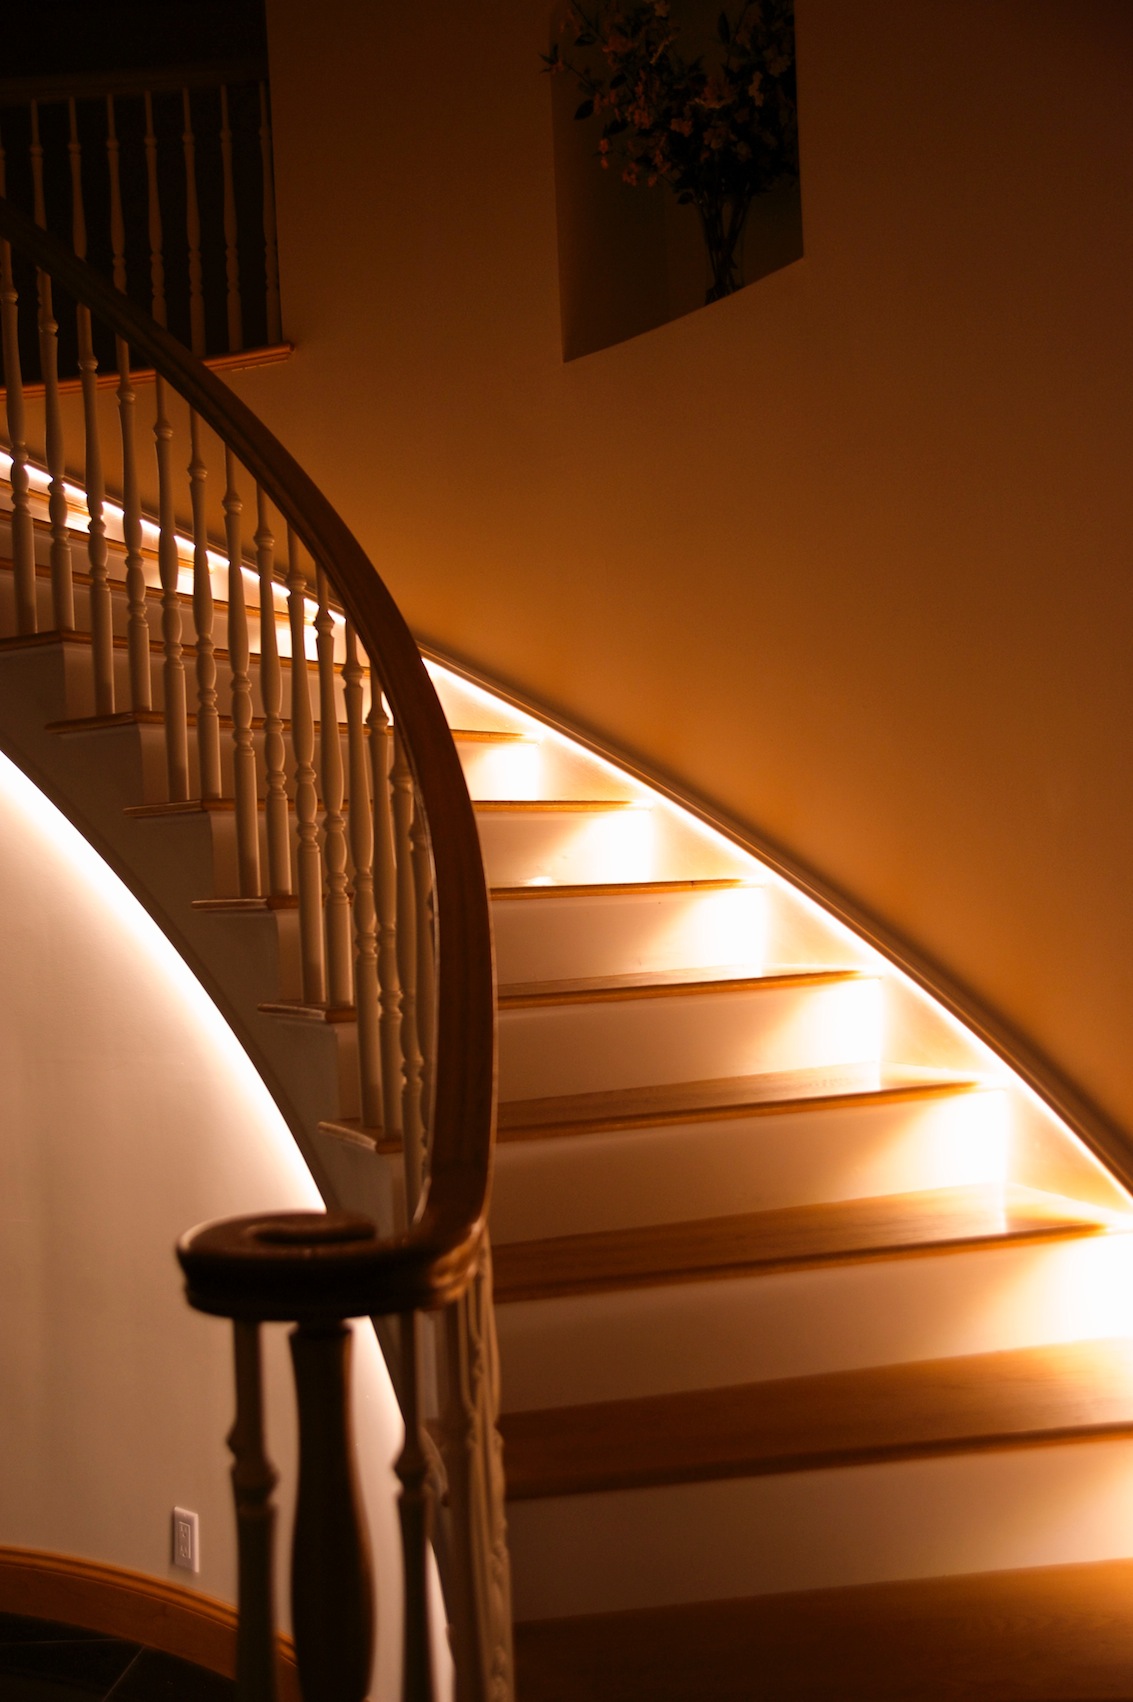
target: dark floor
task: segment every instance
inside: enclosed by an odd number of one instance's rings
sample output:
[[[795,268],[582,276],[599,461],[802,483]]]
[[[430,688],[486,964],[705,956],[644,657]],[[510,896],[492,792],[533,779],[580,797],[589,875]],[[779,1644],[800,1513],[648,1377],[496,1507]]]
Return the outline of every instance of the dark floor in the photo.
[[[234,1702],[235,1684],[197,1666],[145,1647],[50,1621],[0,1614],[0,1702],[104,1702],[111,1697],[116,1702]]]

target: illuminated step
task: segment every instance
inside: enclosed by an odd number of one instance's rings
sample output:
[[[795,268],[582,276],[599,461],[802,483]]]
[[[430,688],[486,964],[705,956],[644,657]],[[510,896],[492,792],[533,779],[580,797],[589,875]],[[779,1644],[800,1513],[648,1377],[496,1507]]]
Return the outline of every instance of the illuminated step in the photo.
[[[1032,1443],[702,1482],[512,1501],[508,1519],[516,1619],[539,1619],[792,1592],[1012,1569],[1089,1563],[1129,1557],[1133,1548],[1133,1437],[1085,1439]],[[1041,1688],[1004,1694],[1050,1699],[1051,1691]]]
[[[605,1128],[571,1138],[540,1138],[537,1126],[520,1140],[521,1127],[509,1126],[497,1150],[491,1217],[494,1242],[536,1238],[895,1193],[1003,1181],[1008,1165],[1009,1125],[1004,1093],[960,1080],[920,1081],[889,1072],[870,1089],[819,1096],[740,1102],[726,1115],[716,1108],[700,1114],[687,1093],[666,1122],[654,1093],[648,1096],[658,1120],[624,1128]]]
[[[764,888],[735,878],[568,887],[546,885],[496,888],[492,894],[497,973],[501,984],[543,978],[609,974],[670,968],[764,962],[765,895]]]
[[[663,971],[606,983],[533,985],[500,992],[499,1052],[500,1092],[509,1100],[723,1076],[803,1070],[818,1065],[831,1067],[881,1061],[882,1011],[879,980],[853,971],[816,971],[760,977],[720,976],[708,970],[672,978]]]
[[[993,1702],[1023,1697],[1062,1701],[1126,1697],[1133,1665],[1133,1559],[927,1578],[800,1593],[726,1599],[516,1625],[515,1641],[518,1690],[525,1702],[631,1702],[642,1696],[656,1702],[749,1702],[755,1672],[763,1702]]]
[[[505,1415],[502,1428],[508,1466],[508,1499],[519,1500],[819,1469],[960,1452],[1133,1434],[1133,1342],[1123,1340],[1066,1344],[875,1367],[829,1374]]]
[[[695,878],[744,877],[750,872],[751,860],[723,844],[709,844],[668,811],[631,800],[575,799],[546,801],[488,800],[476,805],[477,822],[489,884],[493,887],[542,884],[615,883]]]
[[[626,1398],[1122,1334],[1133,1329],[1133,1236],[1121,1232],[1122,1221],[1058,1197],[1012,1186],[943,1190],[758,1213],[743,1219],[661,1226],[639,1236],[614,1233],[500,1247],[498,1325],[504,1364],[503,1405],[511,1411]],[[507,1300],[508,1293],[534,1292],[560,1286],[555,1298]]]

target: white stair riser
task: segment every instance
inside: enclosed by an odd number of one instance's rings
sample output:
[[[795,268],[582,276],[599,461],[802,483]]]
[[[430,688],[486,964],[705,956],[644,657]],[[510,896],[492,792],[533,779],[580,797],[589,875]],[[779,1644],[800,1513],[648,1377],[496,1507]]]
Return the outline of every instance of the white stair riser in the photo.
[[[758,973],[764,967],[765,892],[760,886],[702,892],[682,891],[496,900],[492,909],[499,984],[742,963]]]
[[[572,758],[557,741],[534,739],[512,742],[457,740],[457,746],[470,796],[474,799],[602,799],[623,800],[634,795],[633,783],[604,764],[586,760],[583,756]]]
[[[765,1274],[504,1304],[497,1313],[503,1370],[502,1399],[507,1410],[528,1410],[935,1358],[1133,1333],[1133,1235],[1099,1235],[1063,1242],[1021,1243]]]
[[[1133,1555],[1133,1439],[1032,1447],[510,1504],[508,1514],[515,1615],[521,1620],[895,1580],[1122,1558]]]
[[[501,1011],[499,1027],[500,1095],[505,1100],[800,1069],[880,1060],[882,1031],[879,983],[872,979],[732,990]]]
[[[638,806],[608,811],[485,812],[478,816],[481,844],[490,885],[605,883],[698,878],[750,878],[751,862],[723,845],[706,844],[698,834],[677,829],[665,811]]]
[[[503,1142],[497,1150],[491,1216],[493,1239],[498,1243],[937,1188],[1003,1181],[1007,1166],[1007,1111],[1001,1091],[956,1094],[940,1099],[793,1112],[534,1141]]]

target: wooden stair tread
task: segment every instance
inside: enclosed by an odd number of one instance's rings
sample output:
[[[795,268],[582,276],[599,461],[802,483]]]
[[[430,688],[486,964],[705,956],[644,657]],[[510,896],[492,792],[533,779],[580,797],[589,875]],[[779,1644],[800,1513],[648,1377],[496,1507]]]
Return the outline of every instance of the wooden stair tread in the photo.
[[[757,883],[746,877],[729,878],[651,880],[632,882],[557,884],[545,883],[515,886],[498,886],[490,889],[491,900],[501,902],[532,899],[614,897],[695,893],[745,888]]]
[[[515,1628],[518,1702],[753,1702],[902,1702],[1113,1702],[1133,1695],[1133,1560],[1126,1559],[864,1585],[520,1623]]]
[[[513,813],[524,815],[555,813],[579,813],[617,811],[646,807],[634,799],[606,798],[602,799],[569,798],[565,799],[493,799],[473,800],[473,808],[478,814]]]
[[[759,972],[737,966],[717,966],[641,971],[624,974],[502,985],[498,991],[498,1004],[503,1009],[619,1001],[623,999],[676,996],[686,993],[766,990],[811,986],[868,978],[868,972],[842,968],[801,968]]]
[[[703,1120],[882,1103],[978,1090],[980,1082],[940,1071],[903,1070],[867,1064],[729,1077],[661,1085],[614,1089],[500,1102],[498,1127],[500,1140],[532,1139]]]
[[[1102,1232],[1120,1222],[1095,1208],[1016,1185],[977,1185],[787,1207],[728,1216],[498,1244],[494,1250],[494,1290],[497,1303],[699,1280],[717,1279],[812,1266]]]
[[[1030,1445],[1133,1433],[1133,1341],[1062,1344],[789,1378],[738,1386],[675,1393],[502,1415],[509,1498],[526,1499],[835,1467],[999,1447]]]

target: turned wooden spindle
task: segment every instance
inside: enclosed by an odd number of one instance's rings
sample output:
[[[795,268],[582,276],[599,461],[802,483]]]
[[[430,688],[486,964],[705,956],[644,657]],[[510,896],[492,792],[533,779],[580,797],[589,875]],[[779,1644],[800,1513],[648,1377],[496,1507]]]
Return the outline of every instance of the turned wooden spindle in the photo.
[[[225,448],[226,487],[223,500],[228,561],[227,598],[227,642],[230,666],[235,811],[240,893],[244,898],[260,895],[259,821],[256,762],[252,727],[253,709],[250,664],[250,645],[243,575],[241,523],[243,507],[236,481],[236,459],[230,447]]]
[[[161,326],[167,323],[163,250],[163,233],[157,164],[157,140],[154,124],[152,91],[145,90],[144,97],[145,130],[144,143],[146,164],[148,227],[151,279],[151,304],[153,316]]]
[[[323,806],[323,844],[327,886],[325,901],[327,1000],[332,1007],[348,1007],[353,1001],[350,900],[348,894],[348,860],[344,806],[344,781],[337,706],[334,623],[329,604],[329,586],[324,569],[316,567],[316,625],[319,702],[319,776]]]
[[[432,1101],[435,1017],[435,954],[432,864],[428,832],[419,797],[415,792],[413,819],[410,832],[412,865],[416,908],[415,928],[417,965],[416,974],[416,1024],[418,1044],[421,1055],[421,1110],[424,1175],[428,1175],[428,1133]]]
[[[189,467],[193,538],[193,588],[192,599],[197,681],[197,734],[199,794],[202,799],[218,800],[222,793],[219,722],[216,685],[217,675],[213,634],[214,608],[208,547],[206,495],[207,466],[204,459],[201,438],[202,425],[196,410],[189,410],[191,451]]]
[[[147,589],[142,551],[142,521],[135,439],[136,394],[133,387],[129,349],[124,340],[117,339],[118,379],[117,393],[122,453],[122,518],[127,595],[127,639],[132,708],[139,711],[149,711],[152,701]]]
[[[179,595],[180,558],[176,532],[174,484],[171,454],[173,430],[167,411],[166,385],[159,375],[155,383],[155,439],[158,479],[158,558],[162,597],[162,670],[168,794],[171,802],[187,801],[190,795],[186,684],[182,640],[182,622]]]
[[[220,142],[221,146],[223,191],[223,222],[226,256],[226,294],[228,341],[230,353],[243,349],[243,328],[239,276],[238,231],[233,166],[233,140],[229,117],[229,99],[227,85],[220,88],[221,116]]]
[[[394,1138],[402,1133],[401,1100],[402,1078],[401,1041],[401,997],[397,952],[397,890],[391,791],[392,732],[377,671],[370,666],[370,708],[368,716],[374,843],[374,894],[378,928],[378,972],[381,1056],[382,1122],[387,1137]]]
[[[348,620],[345,630],[344,697],[346,714],[349,774],[349,820],[350,850],[354,871],[353,919],[354,925],[354,970],[361,1122],[371,1128],[380,1127],[382,1115],[381,1055],[377,931],[373,873],[374,831],[363,709],[363,670],[355,632]]]
[[[418,963],[417,930],[418,905],[411,834],[415,800],[413,778],[401,736],[395,726],[393,738],[392,795],[393,832],[396,860],[396,944],[399,982],[401,990],[400,1034],[402,1059],[402,1125],[408,1212],[415,1211],[425,1174],[424,1128],[422,1117],[423,1059],[419,1042],[417,1016],[417,981]]]
[[[48,507],[51,537],[50,554],[52,598],[52,625],[56,631],[74,629],[74,597],[65,476],[65,457],[58,377],[58,326],[53,309],[53,294],[50,273],[37,267],[39,353],[44,392],[45,455],[50,479]],[[46,228],[42,143],[40,139],[38,101],[31,100],[30,109],[34,213],[37,225]]]
[[[306,653],[306,611],[307,579],[300,560],[297,537],[288,525],[288,606],[291,646],[292,745],[295,768],[295,801],[298,837],[297,862],[303,1000],[311,1004],[325,1004],[326,986],[323,917],[323,884],[317,820],[318,802],[314,761],[314,733]]]
[[[259,133],[263,190],[263,221],[267,322],[267,340],[269,344],[278,344],[282,337],[282,329],[278,261],[277,228],[273,171],[272,138],[267,83],[260,81],[259,88],[260,122]]]
[[[84,482],[88,521],[87,551],[90,579],[88,594],[96,713],[113,713],[115,705],[112,623],[104,510],[104,480],[101,449],[97,386],[98,363],[94,352],[91,313],[81,301],[76,307],[78,356],[84,420]],[[82,160],[75,101],[69,100],[69,145],[72,197],[72,241],[75,254],[82,260],[86,251],[86,225],[82,178]]]
[[[257,529],[255,535],[259,581],[260,691],[264,717],[264,755],[267,787],[265,804],[269,894],[276,897],[290,897],[292,889],[289,804],[286,783],[286,752],[282,719],[283,685],[277,644],[274,562],[274,536],[270,525],[267,499],[262,487],[257,486]]]
[[[432,1522],[432,1503],[429,1485],[429,1465],[421,1410],[420,1323],[417,1313],[402,1314],[399,1320],[401,1357],[401,1399],[405,1430],[403,1448],[394,1466],[401,1485],[399,1504],[404,1576],[403,1702],[433,1702],[433,1689],[428,1606],[428,1561]]]
[[[11,497],[11,543],[16,600],[17,632],[21,635],[34,633],[38,627],[34,547],[34,532],[29,503],[28,451],[25,436],[25,414],[22,374],[19,349],[19,298],[14,282],[10,244],[0,241],[0,333],[2,337],[8,446],[11,462],[9,477]],[[5,191],[3,150],[0,149],[0,195]]]
[[[273,1594],[273,1558],[275,1510],[272,1498],[278,1476],[266,1454],[264,1437],[263,1396],[259,1325],[238,1319],[234,1323],[234,1357],[237,1400],[235,1420],[227,1440],[233,1459],[231,1476],[236,1513],[238,1564],[237,1694],[241,1702],[276,1702],[276,1663]]]
[[[206,347],[206,334],[201,251],[201,231],[196,174],[196,145],[189,88],[182,88],[182,108],[183,118],[182,143],[186,191],[186,219],[190,312],[190,345],[194,354],[203,357]]]

